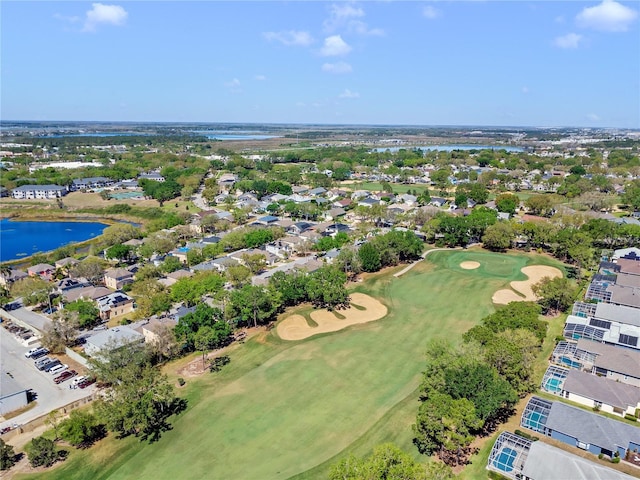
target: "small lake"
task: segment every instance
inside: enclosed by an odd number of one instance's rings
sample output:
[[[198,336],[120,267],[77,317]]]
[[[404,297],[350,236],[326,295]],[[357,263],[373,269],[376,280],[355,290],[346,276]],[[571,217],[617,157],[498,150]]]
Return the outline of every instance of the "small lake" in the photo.
[[[415,146],[393,147],[385,147],[375,148],[374,151],[379,152],[383,152],[387,151],[392,152],[397,152],[402,149],[407,150],[417,149],[425,151],[432,150],[450,152],[456,150],[468,151],[471,150],[504,150],[508,152],[524,152],[525,150],[520,147],[497,145],[473,145],[452,144],[448,145],[437,145]]]
[[[279,138],[279,136],[247,131],[237,131],[233,133],[228,131],[206,130],[192,130],[189,132],[214,140],[261,140],[273,138]]]
[[[56,222],[34,221],[14,221],[10,219],[1,219],[0,224],[0,261],[16,260],[40,252],[47,252],[68,244],[85,241],[99,236],[108,225],[103,223],[95,222]]]

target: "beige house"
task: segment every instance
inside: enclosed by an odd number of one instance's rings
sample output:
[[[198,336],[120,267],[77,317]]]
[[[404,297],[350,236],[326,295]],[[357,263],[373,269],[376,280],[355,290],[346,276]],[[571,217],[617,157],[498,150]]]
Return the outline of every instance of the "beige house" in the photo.
[[[134,274],[128,270],[119,268],[110,269],[105,271],[104,278],[104,282],[107,287],[113,290],[118,290],[122,289],[125,285],[133,283],[134,279]]]

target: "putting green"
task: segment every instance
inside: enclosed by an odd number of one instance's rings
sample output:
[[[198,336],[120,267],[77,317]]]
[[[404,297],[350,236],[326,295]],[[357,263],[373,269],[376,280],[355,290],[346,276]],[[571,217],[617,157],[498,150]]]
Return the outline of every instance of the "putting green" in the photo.
[[[513,281],[527,279],[519,270],[528,264],[540,263],[557,265],[544,257],[500,254],[477,251],[436,252],[400,278],[393,278],[392,272],[373,277],[356,289],[381,300],[390,310],[384,319],[295,342],[281,341],[274,332],[252,339],[231,353],[231,363],[221,372],[191,380],[179,393],[190,401],[188,410],[173,421],[174,428],[153,445],[141,444],[134,439],[116,440],[109,438],[90,450],[75,453],[45,478],[76,479],[151,479],[202,478],[285,479],[300,474],[300,478],[326,478],[327,465],[349,452],[365,452],[381,441],[394,441],[408,450],[412,449],[410,428],[417,406],[411,397],[419,384],[425,346],[430,339],[441,337],[459,343],[461,334],[494,309],[491,300],[492,293]],[[478,261],[481,267],[465,271],[459,265],[464,261]]]

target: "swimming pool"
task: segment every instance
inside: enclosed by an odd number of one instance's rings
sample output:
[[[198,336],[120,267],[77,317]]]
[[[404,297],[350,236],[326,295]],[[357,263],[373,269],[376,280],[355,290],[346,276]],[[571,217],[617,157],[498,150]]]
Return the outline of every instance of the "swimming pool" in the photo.
[[[513,464],[517,455],[516,450],[506,447],[505,446],[493,463],[496,468],[501,471],[506,472],[511,472],[513,469]]]

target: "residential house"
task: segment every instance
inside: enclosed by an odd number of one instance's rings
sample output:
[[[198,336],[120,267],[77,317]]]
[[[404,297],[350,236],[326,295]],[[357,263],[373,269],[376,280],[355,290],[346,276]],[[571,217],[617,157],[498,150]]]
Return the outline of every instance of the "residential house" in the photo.
[[[640,450],[640,428],[587,411],[558,401],[554,402],[534,396],[528,401],[521,418],[520,425],[554,439],[597,455],[601,453],[612,458],[616,452],[621,458],[625,458],[627,451]]]
[[[115,182],[111,179],[106,177],[90,177],[86,178],[75,179],[72,181],[71,188],[72,191],[84,190],[88,190],[108,187],[112,186]]]
[[[202,271],[212,271],[225,272],[229,266],[239,265],[235,259],[228,257],[223,257],[212,260],[206,261],[192,267],[191,266],[191,270],[195,272]]]
[[[640,337],[640,316],[639,309],[607,303],[598,303],[595,308],[595,313],[569,315],[566,320],[563,335],[569,340],[578,340],[583,338],[618,346],[635,349],[640,349],[640,345],[638,341]]]
[[[87,279],[83,278],[65,278],[56,283],[56,290],[59,294],[63,295],[70,290],[78,288],[83,288],[91,286]]]
[[[65,196],[68,192],[67,187],[56,185],[22,185],[24,186],[17,187],[12,190],[12,197],[18,199],[53,199]]]
[[[52,280],[55,273],[57,269],[52,265],[43,263],[28,267],[27,270],[28,275],[32,277],[36,277],[37,276],[45,280],[50,281]]]
[[[253,277],[252,282],[253,285],[267,285],[271,277],[277,272],[289,273],[295,270],[299,270],[311,273],[324,266],[322,262],[313,257],[302,257],[304,258],[299,258],[291,262],[284,264],[278,266]]]
[[[183,278],[187,278],[192,276],[195,274],[189,270],[181,269],[167,274],[165,278],[159,279],[158,282],[167,287],[169,287],[173,285]]]
[[[262,225],[270,226],[274,225],[279,221],[279,217],[272,215],[268,215],[258,218],[257,223],[261,224]]]
[[[632,477],[621,472],[570,453],[541,441],[536,441],[505,431],[499,435],[490,452],[486,468],[491,471],[496,472],[501,476],[514,480],[594,480],[598,479],[615,480],[632,480]]]
[[[335,221],[345,216],[346,212],[343,208],[333,208],[325,212],[323,216],[325,220],[331,221]]]
[[[266,245],[265,246],[265,250],[271,254],[275,255],[281,258],[287,258],[296,253],[301,253],[302,250],[309,251],[306,246],[310,241],[298,236],[288,235]]]
[[[160,173],[156,172],[149,172],[147,173],[142,173],[138,175],[138,180],[142,180],[144,179],[158,182],[162,183],[166,180]]]
[[[108,320],[113,317],[127,314],[134,311],[135,307],[133,298],[121,292],[115,292],[100,298],[96,301],[100,314],[100,318],[104,320]]]
[[[4,272],[0,272],[0,285],[6,288],[10,287],[13,283],[21,279],[26,278],[30,275],[21,270],[16,269],[12,269],[5,274]]]
[[[59,269],[63,271],[68,272],[68,269],[78,264],[80,262],[76,259],[71,257],[67,257],[56,261],[54,265],[56,269]]]
[[[299,235],[298,236],[314,227],[313,223],[302,221],[291,224],[287,229],[286,228],[287,233],[294,235]]]
[[[89,337],[84,345],[84,350],[86,354],[92,357],[99,357],[101,353],[107,349],[111,349],[133,344],[142,344],[144,341],[144,335],[125,325],[107,329]]]
[[[320,196],[325,194],[328,191],[324,188],[322,187],[318,187],[307,191],[306,195],[314,197]]]
[[[559,341],[551,357],[553,362],[559,365],[581,370],[625,384],[640,387],[640,351],[611,345],[586,339],[580,339],[576,342]]]
[[[379,205],[383,202],[382,201],[373,197],[368,197],[358,200],[357,205],[360,206],[367,207],[371,207],[375,205]]]
[[[230,173],[223,173],[217,181],[218,186],[222,189],[228,192],[238,180],[238,176],[234,174]]]
[[[114,292],[105,287],[85,286],[87,287],[81,287],[64,290],[62,293],[63,299],[65,303],[70,303],[78,300],[95,301],[108,295]]]
[[[429,200],[429,205],[431,205],[440,208],[444,206],[447,202],[447,200],[443,198],[439,197],[432,197],[430,201]]]
[[[126,285],[134,283],[134,274],[130,271],[126,269],[118,268],[113,268],[105,271],[104,278],[104,282],[107,287],[114,290],[120,290]]]
[[[176,319],[169,317],[163,317],[161,318],[155,318],[151,319],[146,323],[142,325],[140,329],[146,344],[157,344],[161,342],[161,336],[168,331],[172,331],[178,323]]]
[[[590,373],[574,369],[569,369],[550,364],[543,377],[541,388],[547,392],[566,398],[576,403],[605,412],[623,417],[627,415],[635,416],[636,409],[640,409],[640,388],[597,376]]]

